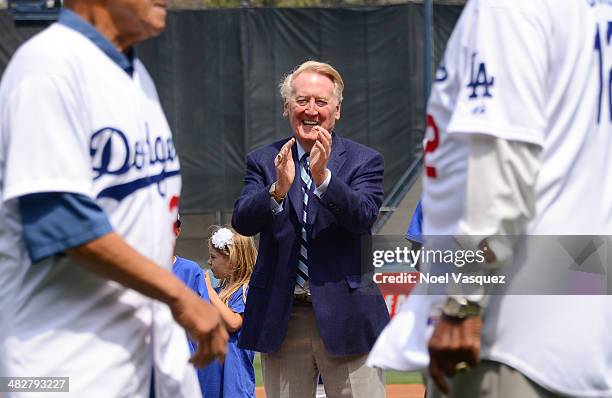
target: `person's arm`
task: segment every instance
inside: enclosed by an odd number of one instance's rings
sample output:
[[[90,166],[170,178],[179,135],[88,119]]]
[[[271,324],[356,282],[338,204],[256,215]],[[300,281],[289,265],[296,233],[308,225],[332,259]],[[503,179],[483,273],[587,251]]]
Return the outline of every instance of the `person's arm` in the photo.
[[[276,206],[270,193],[271,183],[266,182],[262,168],[251,156],[247,154],[245,183],[240,197],[236,200],[232,217],[232,227],[239,233],[246,236],[253,236],[259,233],[273,221],[282,222],[282,215],[288,213],[283,211],[284,200],[278,201]],[[282,147],[274,160],[276,172],[276,194],[284,199],[287,195],[295,177],[295,166],[292,156],[291,147],[295,142],[295,138],[291,138]]]
[[[217,293],[212,287],[209,274],[209,271],[205,271],[205,278],[209,296],[212,304],[219,312],[229,332],[233,333],[241,329],[243,321],[242,315],[235,312],[222,302]]]
[[[469,148],[467,186],[465,191],[464,210],[459,222],[458,242],[466,250],[484,250],[487,260],[486,269],[503,267],[511,262],[516,237],[524,232],[527,223],[532,219],[535,212],[535,183],[541,164],[539,156],[540,148],[532,144],[516,141],[509,141],[491,136],[474,135],[469,138]],[[469,296],[470,300],[481,302],[486,305],[485,297],[486,293],[483,286],[461,284],[452,286],[451,294]]]
[[[322,206],[328,210],[342,227],[354,233],[365,233],[370,230],[376,219],[383,199],[383,190],[382,186],[384,170],[384,160],[380,154],[376,153],[371,157],[365,160],[351,181],[347,183],[332,175],[324,195],[318,198]],[[316,222],[320,222],[319,217]]]
[[[35,264],[46,257],[67,254],[78,263],[99,275],[117,282],[168,304],[177,320],[193,337],[201,346],[192,359],[197,366],[201,366],[213,357],[224,353],[224,344],[227,334],[222,329],[219,315],[210,305],[203,307],[193,300],[190,290],[179,280],[170,273],[140,254],[123,240],[118,234],[114,233],[105,213],[92,199],[84,195],[66,192],[43,192],[18,197],[18,205],[23,227],[23,235],[29,255]]]
[[[198,349],[190,360],[195,366],[200,367],[208,363],[216,357],[223,359],[225,355],[228,336],[222,323],[219,313],[209,304],[202,300],[177,278],[167,271],[139,253],[130,246],[116,233],[112,232],[101,237],[74,248],[66,250],[67,255],[92,272],[100,276],[117,282],[140,293],[168,304],[177,322],[184,327],[189,335],[198,344]]]
[[[249,156],[247,156],[245,182],[243,190],[240,196],[235,203],[232,218],[232,225],[235,230],[241,234],[247,236],[252,236],[262,231],[273,216],[270,201],[269,187],[265,183],[263,173],[258,164]]]
[[[466,191],[465,206],[460,225],[461,230],[464,234],[464,244],[483,247],[483,242],[491,241],[497,243],[490,248],[491,255],[488,266],[494,266],[508,262],[508,253],[512,253],[511,240],[506,239],[507,234],[517,234],[523,231],[527,222],[531,219],[535,211],[534,191],[537,174],[540,167],[539,148],[535,145],[514,141],[506,141],[494,136],[470,136],[468,166],[468,185]],[[479,362],[482,316],[470,316],[460,319],[443,315],[440,319],[429,342],[430,362],[430,374],[442,392],[447,393],[449,388],[443,376],[453,376],[457,371],[456,364],[463,362],[472,367]],[[470,302],[479,304],[483,311],[486,304],[486,291],[481,287],[462,285],[452,285],[454,298],[458,300],[465,298]],[[475,236],[475,241],[471,243],[470,238]]]
[[[371,150],[369,156],[362,154],[361,165],[355,172],[349,182],[343,181],[331,174],[327,166],[332,154],[333,139],[332,134],[318,125],[313,128],[318,134],[317,140],[310,153],[310,169],[315,187],[315,199],[321,207],[325,208],[332,217],[317,217],[313,231],[324,229],[334,219],[344,228],[354,233],[366,233],[370,230],[378,215],[383,196],[382,184],[384,171],[384,162],[382,156]]]
[[[516,235],[523,233],[527,222],[532,219],[535,212],[535,204],[534,189],[538,172],[541,166],[539,155],[540,147],[536,145],[518,141],[511,141],[484,135],[473,135],[469,140],[468,172],[464,211],[459,222],[459,235],[468,238],[462,240],[463,246],[474,248],[478,246],[479,240],[468,240],[472,236]]]
[[[314,194],[318,197],[320,198],[324,195],[331,180],[332,174],[330,170],[326,168],[326,177],[320,185],[316,185],[314,190]]]

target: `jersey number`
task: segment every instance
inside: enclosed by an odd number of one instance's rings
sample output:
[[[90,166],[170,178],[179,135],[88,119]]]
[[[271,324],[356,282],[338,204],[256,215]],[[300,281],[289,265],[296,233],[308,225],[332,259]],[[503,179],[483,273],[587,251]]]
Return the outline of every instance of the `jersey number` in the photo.
[[[437,178],[436,168],[427,164],[427,154],[432,152],[436,150],[439,145],[440,141],[440,137],[439,130],[432,115],[428,114],[426,124],[426,135],[428,130],[432,129],[431,130],[433,133],[433,139],[427,138],[425,142],[424,156],[425,168],[426,176],[430,178]]]
[[[604,29],[601,29],[599,24],[596,25],[595,40],[594,49],[597,55],[598,67],[599,89],[599,97],[597,115],[597,123],[600,124],[602,116],[602,108],[604,101],[604,78],[608,77],[607,80],[609,120],[612,122],[612,68],[606,65],[607,71],[607,77],[604,73],[604,48],[610,48],[612,36],[612,21],[608,21]],[[605,34],[601,30],[606,30]]]

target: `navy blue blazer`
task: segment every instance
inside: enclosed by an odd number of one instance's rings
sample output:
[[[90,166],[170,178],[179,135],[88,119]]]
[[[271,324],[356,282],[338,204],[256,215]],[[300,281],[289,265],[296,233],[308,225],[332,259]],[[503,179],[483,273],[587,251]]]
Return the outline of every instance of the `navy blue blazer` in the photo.
[[[362,145],[334,134],[328,167],[332,175],[325,194],[320,199],[313,194],[309,201],[307,231],[309,242],[309,272],[314,312],[322,339],[328,352],[333,355],[363,354],[370,351],[375,341],[389,319],[388,311],[379,289],[373,281],[373,266],[371,262],[371,227],[376,219],[383,197],[382,183],[385,162],[379,153]],[[272,215],[269,188],[276,179],[274,160],[286,139],[248,153],[244,188],[234,207],[232,225],[237,232],[249,236],[260,234],[258,258],[251,278],[239,345],[243,348],[263,352],[274,352],[279,349],[286,334],[291,311],[296,277],[303,206],[296,145],[292,147],[296,171],[296,176],[279,214]]]

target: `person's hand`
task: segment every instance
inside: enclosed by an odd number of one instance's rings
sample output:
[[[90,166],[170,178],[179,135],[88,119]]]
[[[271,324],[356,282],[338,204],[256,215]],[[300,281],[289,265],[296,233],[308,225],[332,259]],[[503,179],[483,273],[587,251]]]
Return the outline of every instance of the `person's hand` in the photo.
[[[316,186],[320,186],[325,180],[327,176],[327,165],[331,155],[332,143],[332,135],[326,130],[320,126],[316,126],[312,129],[318,133],[318,137],[310,152],[310,171]]]
[[[209,272],[208,270],[204,272],[206,286],[210,297],[211,296],[211,292],[215,292],[213,287],[212,286],[210,275]]]
[[[295,166],[292,154],[291,148],[295,142],[295,138],[292,138],[284,144],[277,155],[274,160],[276,171],[277,180],[276,185],[276,193],[281,196],[286,196],[292,184],[295,177]]]
[[[227,350],[228,334],[219,312],[210,304],[203,300],[187,288],[170,307],[175,320],[186,330],[191,340],[197,344],[197,350],[189,360],[195,367],[202,367],[209,363],[216,357],[223,362]]]
[[[441,392],[445,394],[449,394],[449,388],[444,376],[453,377],[456,373],[469,370],[469,367],[474,366],[479,362],[480,348],[480,341],[482,325],[482,318],[478,316],[468,317],[463,319],[451,318],[443,315],[434,330],[428,346],[430,357],[429,371],[432,378]]]

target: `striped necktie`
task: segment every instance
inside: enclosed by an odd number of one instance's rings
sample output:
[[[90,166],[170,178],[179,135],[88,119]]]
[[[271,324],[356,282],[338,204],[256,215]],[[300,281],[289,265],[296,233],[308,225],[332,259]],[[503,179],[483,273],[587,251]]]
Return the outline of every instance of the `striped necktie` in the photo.
[[[303,195],[303,216],[300,240],[300,253],[298,261],[298,266],[296,282],[300,287],[304,288],[309,278],[308,243],[306,226],[308,217],[308,205],[309,197],[312,193],[311,188],[312,184],[312,180],[309,167],[309,153],[305,153],[300,161],[301,187]]]

